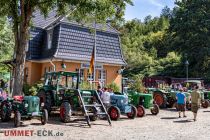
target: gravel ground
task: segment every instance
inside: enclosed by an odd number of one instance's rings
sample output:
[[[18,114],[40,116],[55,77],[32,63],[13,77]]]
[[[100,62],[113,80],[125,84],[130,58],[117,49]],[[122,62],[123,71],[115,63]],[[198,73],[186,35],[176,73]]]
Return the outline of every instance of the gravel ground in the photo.
[[[42,139],[47,140],[100,140],[201,140],[210,140],[210,108],[208,109],[200,109],[198,113],[198,119],[195,123],[192,119],[194,117],[190,111],[186,111],[187,118],[178,118],[177,112],[173,109],[161,110],[157,116],[150,115],[149,109],[147,111],[147,115],[142,118],[137,118],[133,120],[127,119],[126,117],[122,117],[120,121],[112,121],[112,126],[109,126],[107,122],[103,120],[99,120],[91,123],[93,127],[89,128],[84,121],[78,120],[78,119],[70,123],[62,123],[59,121],[59,117],[55,115],[51,117],[48,124],[43,127],[38,120],[24,121],[20,128],[13,128],[13,122],[5,123],[0,123],[0,140],[27,140],[29,139],[38,140]],[[11,130],[33,130],[33,136],[28,137],[26,136],[10,137],[4,136],[5,129],[7,132]],[[44,135],[47,133],[43,130],[51,131],[52,129],[53,135],[60,131],[64,136],[37,136],[39,132],[43,132]]]

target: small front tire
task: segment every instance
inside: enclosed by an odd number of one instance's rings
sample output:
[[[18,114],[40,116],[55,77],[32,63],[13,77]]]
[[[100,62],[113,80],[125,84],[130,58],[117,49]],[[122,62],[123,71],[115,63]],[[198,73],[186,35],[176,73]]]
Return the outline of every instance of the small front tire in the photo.
[[[131,119],[134,119],[137,115],[137,110],[135,106],[131,105],[131,112],[129,113],[127,113],[127,117]]]
[[[14,117],[14,125],[15,127],[19,127],[21,122],[21,115],[19,111],[16,111]]]
[[[108,113],[109,115],[111,120],[115,120],[115,121],[119,120],[120,116],[120,111],[118,107],[112,106],[108,109]]]
[[[141,105],[140,104],[137,108],[137,115],[138,117],[142,117],[145,116],[145,108]]]
[[[155,103],[151,109],[151,113],[154,115],[157,115],[159,112],[159,106],[156,104]]]
[[[44,125],[48,122],[48,113],[46,109],[45,108],[42,112],[41,120],[41,124]]]

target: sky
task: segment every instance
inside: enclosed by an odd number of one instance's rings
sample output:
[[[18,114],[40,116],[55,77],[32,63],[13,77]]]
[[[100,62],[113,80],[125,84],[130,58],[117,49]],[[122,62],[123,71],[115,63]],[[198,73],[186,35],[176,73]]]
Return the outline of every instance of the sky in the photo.
[[[167,6],[172,9],[174,6],[174,1],[176,0],[133,0],[134,6],[128,5],[127,5],[124,18],[127,20],[130,20],[136,18],[141,19],[143,21],[146,16],[151,15],[152,17],[159,16],[161,12],[162,9],[166,6]]]

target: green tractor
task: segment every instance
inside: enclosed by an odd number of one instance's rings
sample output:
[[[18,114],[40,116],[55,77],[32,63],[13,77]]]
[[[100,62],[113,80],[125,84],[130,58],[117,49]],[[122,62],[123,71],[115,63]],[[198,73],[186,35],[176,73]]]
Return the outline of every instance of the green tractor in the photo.
[[[50,115],[50,111],[60,110],[60,117],[61,121],[65,123],[70,122],[71,117],[74,115],[81,115],[85,116],[85,120],[86,120],[88,125],[91,126],[90,121],[94,121],[100,116],[105,116],[111,126],[111,122],[108,114],[96,90],[79,90],[79,73],[62,71],[58,71],[60,72],[49,72],[45,74],[45,82],[43,88],[39,91],[37,95],[40,97],[40,103],[44,103],[44,109],[45,107]]]
[[[127,94],[129,98],[129,102],[137,107],[137,116],[139,117],[143,117],[145,114],[145,110],[144,108],[150,109],[150,110],[153,115],[157,115],[159,112],[159,107],[153,100],[153,96],[152,94],[148,94],[136,92],[131,90],[127,90]]]
[[[35,96],[24,96],[26,97],[20,96],[15,96],[12,98],[14,98],[12,102],[12,110],[14,113],[14,125],[15,127],[19,127],[21,123],[21,119],[24,118],[30,119],[34,117],[36,118],[40,118],[42,126],[43,125],[45,125],[47,123],[48,119],[48,114],[47,110],[42,108],[43,104],[40,107],[40,101],[39,97]]]

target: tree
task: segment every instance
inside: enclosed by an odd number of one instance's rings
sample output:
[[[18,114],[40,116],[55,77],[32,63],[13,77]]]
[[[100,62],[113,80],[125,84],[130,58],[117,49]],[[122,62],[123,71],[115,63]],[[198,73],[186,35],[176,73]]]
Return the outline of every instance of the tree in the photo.
[[[6,17],[4,16],[2,17],[0,17],[0,57],[1,55],[0,60],[0,62],[11,59],[12,57],[14,45],[14,37],[12,32],[11,27]],[[8,74],[8,67],[2,64],[0,64],[0,74],[3,75]],[[5,77],[0,77],[3,78]]]
[[[209,9],[210,1],[208,0],[184,0],[180,1],[176,1],[177,7],[174,11],[174,15],[170,22],[170,26],[169,30],[172,36],[171,42],[172,46],[171,45],[172,49],[178,52],[183,56],[187,53],[189,64],[189,75],[195,77],[203,77],[207,78],[209,77],[210,59],[210,19],[209,21],[210,13],[210,7]],[[186,58],[183,57],[183,68],[184,66],[184,62]]]
[[[14,56],[15,60],[15,69],[14,76],[15,80],[14,85],[14,91],[13,95],[18,95],[22,93],[24,70],[26,54],[26,47],[28,39],[28,34],[32,15],[35,10],[40,10],[43,15],[47,16],[48,12],[54,8],[57,8],[58,15],[64,15],[62,14],[72,13],[71,16],[79,19],[87,17],[91,14],[95,14],[96,18],[102,21],[107,19],[108,17],[113,18],[121,18],[124,13],[126,3],[132,4],[131,0],[93,0],[95,1],[89,0],[1,0],[0,3],[1,7],[0,8],[0,13],[7,16],[12,22],[13,26],[13,30],[15,38],[15,46],[14,50],[15,54]]]

